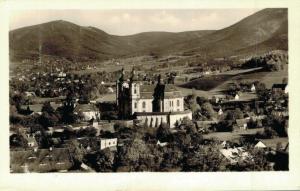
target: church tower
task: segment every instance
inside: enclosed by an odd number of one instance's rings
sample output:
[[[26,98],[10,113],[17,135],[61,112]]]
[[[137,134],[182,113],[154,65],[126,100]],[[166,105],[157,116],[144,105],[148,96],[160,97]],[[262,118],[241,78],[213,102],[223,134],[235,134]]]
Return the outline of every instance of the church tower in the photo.
[[[153,111],[154,112],[164,112],[164,99],[165,85],[161,76],[162,75],[159,75],[157,80],[157,84],[154,90],[153,97],[152,105]]]
[[[132,68],[130,80],[130,96],[131,114],[132,114],[139,111],[139,107],[140,103],[139,104],[140,94],[140,82],[139,82],[134,68]]]
[[[116,98],[117,102],[118,114],[119,119],[126,119],[130,118],[131,115],[130,114],[131,107],[130,106],[130,94],[129,81],[127,81],[124,79],[125,75],[124,69],[122,68],[120,77],[119,78],[117,81],[116,86]]]

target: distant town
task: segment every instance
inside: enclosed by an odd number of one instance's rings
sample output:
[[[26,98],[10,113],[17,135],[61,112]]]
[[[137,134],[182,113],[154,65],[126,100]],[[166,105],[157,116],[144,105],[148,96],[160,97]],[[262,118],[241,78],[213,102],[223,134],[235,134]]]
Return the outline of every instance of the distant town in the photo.
[[[289,150],[288,131],[289,111],[288,64],[288,51],[277,48],[271,50],[233,55],[226,55],[219,57],[214,55],[194,52],[184,52],[162,55],[152,52],[124,57],[109,58],[101,60],[71,58],[51,55],[39,55],[39,57],[19,57],[11,60],[10,71],[10,110],[10,173],[47,172],[186,172],[237,171],[276,171],[289,170]]]

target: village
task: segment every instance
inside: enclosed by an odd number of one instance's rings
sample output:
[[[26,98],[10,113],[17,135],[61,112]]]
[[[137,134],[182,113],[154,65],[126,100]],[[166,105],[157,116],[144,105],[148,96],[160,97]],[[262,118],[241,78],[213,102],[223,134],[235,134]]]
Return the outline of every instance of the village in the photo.
[[[141,171],[247,171],[288,170],[288,85],[287,78],[282,77],[281,82],[268,84],[254,79],[240,80],[241,76],[259,72],[266,72],[285,70],[287,63],[266,63],[270,60],[287,59],[284,54],[271,53],[257,58],[251,58],[235,66],[206,65],[190,62],[184,65],[185,70],[167,66],[175,59],[159,59],[168,64],[159,64],[155,70],[139,63],[128,65],[122,64],[122,60],[112,60],[114,71],[102,70],[91,64],[75,68],[62,67],[63,60],[46,61],[45,65],[32,60],[24,60],[24,62],[35,62],[31,68],[16,67],[10,78],[10,149],[11,161],[10,168],[12,173],[29,172],[118,172]],[[219,91],[210,91],[199,87],[211,87],[216,81],[220,81]],[[249,62],[256,62],[256,67],[249,67]],[[226,62],[227,60],[217,59],[216,62]],[[221,81],[229,82],[224,85]]]

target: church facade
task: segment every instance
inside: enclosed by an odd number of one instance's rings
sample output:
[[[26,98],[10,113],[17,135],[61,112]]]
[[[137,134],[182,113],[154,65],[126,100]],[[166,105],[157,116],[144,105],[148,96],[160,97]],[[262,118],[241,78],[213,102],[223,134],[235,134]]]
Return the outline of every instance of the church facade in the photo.
[[[162,123],[167,123],[171,128],[175,126],[176,123],[180,123],[181,120],[186,117],[192,120],[192,112],[189,110],[184,110],[184,98],[179,90],[172,84],[164,84],[163,79],[159,75],[156,84],[146,84],[142,81],[137,80],[136,75],[134,69],[132,70],[131,75],[129,79],[125,80],[124,70],[122,68],[121,77],[117,80],[116,89],[116,98],[119,117],[121,119],[137,119],[148,125],[148,126],[155,127],[159,126]]]

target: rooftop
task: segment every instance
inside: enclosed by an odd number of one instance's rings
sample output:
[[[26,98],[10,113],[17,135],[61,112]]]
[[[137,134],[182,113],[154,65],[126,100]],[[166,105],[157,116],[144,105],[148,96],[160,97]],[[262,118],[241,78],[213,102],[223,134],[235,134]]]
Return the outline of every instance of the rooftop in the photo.
[[[98,110],[94,104],[78,104],[75,109],[75,111],[80,112],[80,111],[82,112],[97,111],[98,111]]]
[[[287,84],[273,84],[272,89],[274,88],[279,89],[285,90],[284,89],[286,88]]]
[[[181,91],[180,91],[172,84],[166,84],[164,90],[164,97],[167,98],[177,98],[182,97]],[[152,99],[153,97],[154,90],[156,85],[141,85],[140,90],[141,98],[146,99]]]
[[[151,115],[149,116],[156,115],[170,115],[183,114],[187,114],[191,112],[190,110],[184,110],[186,111],[182,111],[166,112],[135,112],[135,115],[138,116],[144,116]]]
[[[13,172],[24,172],[25,165],[26,167],[27,165],[29,171],[36,172],[46,172],[53,171],[66,170],[70,168],[73,164],[72,160],[69,153],[69,150],[65,148],[53,148],[52,150],[46,149],[39,149],[36,151],[32,150],[16,151],[11,151],[10,154],[10,165]]]

